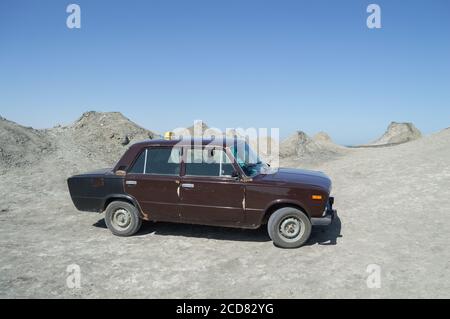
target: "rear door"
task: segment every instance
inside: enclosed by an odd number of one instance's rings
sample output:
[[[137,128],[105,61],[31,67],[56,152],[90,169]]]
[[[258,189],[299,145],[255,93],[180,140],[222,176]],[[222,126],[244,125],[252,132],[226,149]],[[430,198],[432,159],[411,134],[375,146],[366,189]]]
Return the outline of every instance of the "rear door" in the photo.
[[[181,209],[181,220],[190,223],[230,226],[239,226],[244,220],[244,186],[242,182],[233,176],[234,168],[223,148],[203,147],[190,147],[185,149],[184,166],[184,174],[181,179],[180,189]]]
[[[137,199],[142,210],[148,219],[156,221],[179,221],[180,214],[178,190],[180,177],[180,172],[181,148],[177,147],[149,147],[141,152],[127,173],[125,180],[125,191],[132,196]]]

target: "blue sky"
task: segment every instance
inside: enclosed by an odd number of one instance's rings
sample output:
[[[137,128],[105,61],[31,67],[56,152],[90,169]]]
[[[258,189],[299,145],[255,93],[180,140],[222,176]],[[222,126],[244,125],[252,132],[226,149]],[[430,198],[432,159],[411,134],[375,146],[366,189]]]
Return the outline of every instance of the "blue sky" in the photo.
[[[161,132],[174,127],[187,126],[200,119],[215,127],[279,127],[283,138],[297,129],[312,134],[325,129],[338,143],[353,144],[368,142],[383,133],[390,121],[410,121],[427,134],[450,126],[450,1],[376,1],[343,0],[339,1],[236,0],[86,1],[40,1],[0,0],[0,115],[24,125],[42,128],[71,123],[86,110],[118,111],[144,127]],[[381,6],[382,28],[377,31],[366,27],[367,7],[371,2]],[[81,29],[67,29],[66,24],[66,6],[75,2],[81,6]]]

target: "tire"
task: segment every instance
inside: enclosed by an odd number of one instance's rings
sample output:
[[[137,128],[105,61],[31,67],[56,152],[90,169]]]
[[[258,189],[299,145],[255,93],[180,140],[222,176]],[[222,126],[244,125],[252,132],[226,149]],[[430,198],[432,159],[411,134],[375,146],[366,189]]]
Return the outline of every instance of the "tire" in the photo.
[[[300,210],[292,207],[284,207],[277,210],[270,216],[268,223],[268,233],[274,244],[279,247],[286,248],[297,248],[303,245],[310,237],[312,227],[311,222],[307,215]]]
[[[122,201],[112,201],[108,206],[105,211],[105,222],[108,228],[114,235],[121,236],[130,236],[134,234],[140,229],[142,222],[141,218],[140,218],[138,209],[130,203]]]

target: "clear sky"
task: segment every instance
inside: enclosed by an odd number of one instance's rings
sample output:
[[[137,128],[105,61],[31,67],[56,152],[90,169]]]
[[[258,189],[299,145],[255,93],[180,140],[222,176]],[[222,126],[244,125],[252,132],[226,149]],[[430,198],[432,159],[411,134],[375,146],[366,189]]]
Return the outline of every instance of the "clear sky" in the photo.
[[[450,126],[450,0],[415,1],[343,0],[339,1],[263,0],[216,0],[104,1],[98,0],[46,1],[0,0],[0,115],[24,125],[42,128],[71,123],[86,110],[118,111],[144,127],[160,132],[176,127],[192,125],[194,119],[202,119],[210,125],[222,129],[233,127],[279,127],[282,138],[299,129],[311,134],[326,130],[338,143],[351,144],[367,142],[382,134],[390,121],[410,121],[427,134]],[[71,2],[81,6],[81,29],[69,29],[66,25],[66,8]],[[367,7],[372,2],[381,6],[381,29],[368,29],[366,25]]]

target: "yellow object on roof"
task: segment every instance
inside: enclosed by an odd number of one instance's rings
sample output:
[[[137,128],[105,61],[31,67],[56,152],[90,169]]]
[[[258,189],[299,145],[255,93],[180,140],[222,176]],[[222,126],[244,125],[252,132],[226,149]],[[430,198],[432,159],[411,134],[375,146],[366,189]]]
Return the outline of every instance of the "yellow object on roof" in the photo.
[[[167,132],[164,134],[164,139],[167,140],[172,140],[172,139],[174,136],[174,132],[169,132],[171,131]]]

